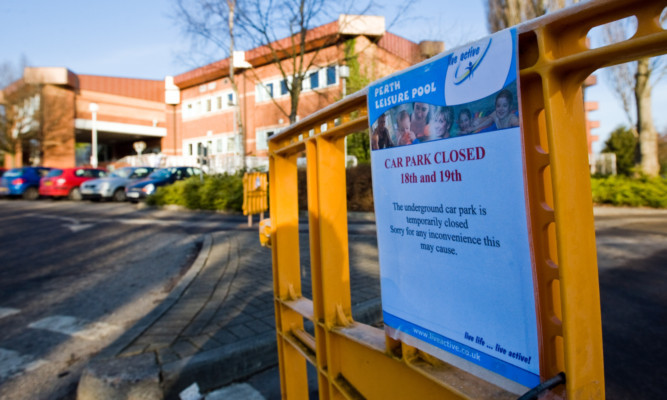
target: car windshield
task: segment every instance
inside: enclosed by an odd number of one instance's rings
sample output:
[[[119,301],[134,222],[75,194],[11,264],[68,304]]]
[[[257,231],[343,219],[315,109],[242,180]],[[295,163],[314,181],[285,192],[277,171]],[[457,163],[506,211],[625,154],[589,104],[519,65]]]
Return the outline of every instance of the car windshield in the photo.
[[[47,177],[56,177],[62,175],[63,171],[64,170],[58,169],[52,169],[47,175]]]
[[[171,173],[170,169],[162,169],[152,172],[149,176],[149,178],[154,179],[166,179],[170,177]]]
[[[14,168],[16,169],[9,170],[9,171],[5,173],[4,177],[11,178],[22,176],[23,170],[20,168]]]
[[[133,171],[133,167],[125,167],[111,173],[109,177],[123,178],[127,178],[131,175]]]

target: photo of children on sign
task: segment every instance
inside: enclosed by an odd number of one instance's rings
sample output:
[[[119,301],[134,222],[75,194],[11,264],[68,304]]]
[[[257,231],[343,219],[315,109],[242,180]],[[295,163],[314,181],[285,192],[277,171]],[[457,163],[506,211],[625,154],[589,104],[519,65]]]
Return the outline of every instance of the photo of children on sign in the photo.
[[[534,280],[524,176],[525,172],[517,63],[517,39],[515,30],[506,30],[436,57],[376,82],[369,87],[368,103],[374,202],[379,255],[383,319],[387,335],[517,394],[540,383],[540,361]]]
[[[518,108],[516,90],[516,80],[496,93],[479,100],[470,103],[453,106],[439,106],[421,102],[407,103],[392,108],[383,113],[372,126],[370,142],[372,150],[415,144],[435,140],[452,138],[467,135],[495,131],[519,126]]]

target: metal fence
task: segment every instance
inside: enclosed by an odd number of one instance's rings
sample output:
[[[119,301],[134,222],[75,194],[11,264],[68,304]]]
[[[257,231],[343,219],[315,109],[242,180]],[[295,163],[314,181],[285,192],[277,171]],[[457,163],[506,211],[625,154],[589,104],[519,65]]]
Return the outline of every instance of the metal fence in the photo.
[[[177,166],[192,166],[201,167],[207,174],[230,173],[234,173],[244,169],[244,158],[238,155],[230,155],[218,154],[205,157],[189,156],[168,156],[161,154],[142,154],[144,155],[127,156],[113,163],[114,167],[127,166],[150,166],[158,168]],[[245,170],[267,171],[269,164],[268,157],[245,157]]]

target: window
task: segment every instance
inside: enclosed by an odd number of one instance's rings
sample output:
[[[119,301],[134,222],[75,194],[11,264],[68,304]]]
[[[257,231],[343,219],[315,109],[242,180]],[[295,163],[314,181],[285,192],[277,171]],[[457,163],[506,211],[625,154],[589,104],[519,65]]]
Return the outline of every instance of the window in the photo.
[[[332,85],[336,83],[336,68],[335,66],[331,66],[326,69],[327,83],[327,85]]]
[[[193,150],[193,144],[191,144],[193,143],[189,144],[189,155],[192,155],[190,156],[194,155]]]
[[[310,88],[313,89],[315,89],[319,87],[319,71],[317,71],[312,73],[311,73],[309,77],[310,84]]]
[[[280,83],[281,89],[281,95],[286,95],[288,92],[288,88],[287,81],[283,79]]]
[[[261,150],[268,150],[268,139],[278,131],[275,129],[265,129],[256,131],[255,144],[256,150],[260,151]]]
[[[233,93],[228,93],[227,97],[228,103],[229,106],[235,105],[234,97],[234,93],[232,92]]]
[[[275,97],[274,86],[276,90],[278,89],[279,81],[274,81],[272,82],[266,82],[260,83],[256,85],[256,102],[267,101]]]
[[[227,152],[230,153],[235,153],[237,149],[236,142],[236,138],[233,136],[229,136],[227,139]]]
[[[256,150],[267,150],[268,148],[268,131],[257,131],[256,134]]]
[[[212,99],[208,98],[210,99],[206,99],[206,112],[211,112],[212,110]]]
[[[217,139],[216,142],[216,152],[218,153],[222,153],[223,151],[223,143],[222,139]]]
[[[219,110],[223,108],[222,97],[223,96],[217,96],[216,99],[216,109]]]

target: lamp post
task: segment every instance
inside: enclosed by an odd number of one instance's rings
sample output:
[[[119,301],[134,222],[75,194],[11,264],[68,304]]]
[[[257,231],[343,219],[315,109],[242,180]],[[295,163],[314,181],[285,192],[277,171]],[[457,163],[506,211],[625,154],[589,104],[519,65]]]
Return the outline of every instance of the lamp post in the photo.
[[[96,125],[97,119],[97,112],[99,108],[98,103],[89,103],[89,109],[92,114],[92,133],[91,156],[91,163],[92,167],[97,168],[98,164],[97,141],[97,129]]]
[[[342,97],[345,98],[347,94],[347,80],[350,75],[350,68],[346,65],[341,65],[339,68],[339,77],[342,78]],[[347,149],[347,136],[345,136],[344,141],[344,150],[345,164],[345,168],[347,168],[347,158],[348,154]]]

